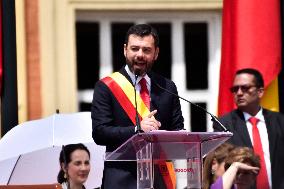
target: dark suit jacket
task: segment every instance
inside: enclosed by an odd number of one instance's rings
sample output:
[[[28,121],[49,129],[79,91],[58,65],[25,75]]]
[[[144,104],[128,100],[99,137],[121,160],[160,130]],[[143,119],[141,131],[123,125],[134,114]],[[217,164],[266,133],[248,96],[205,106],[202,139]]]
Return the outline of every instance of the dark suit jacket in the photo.
[[[280,113],[276,112],[268,111],[270,110],[263,109],[263,113],[267,129],[268,134],[269,146],[271,165],[272,181],[272,185],[273,189],[284,189],[284,115]],[[253,148],[249,135],[243,114],[240,110],[235,110],[220,118],[221,123],[234,135],[227,141],[238,146],[245,146]],[[214,131],[222,131],[221,127],[216,124],[213,124]]]
[[[103,82],[98,81],[95,86],[92,105],[92,117],[93,133],[92,133],[94,140],[97,144],[106,146],[106,151],[110,152],[116,149],[128,139],[135,134],[135,127],[128,116],[109,89]],[[153,82],[154,81],[161,86],[176,94],[177,94],[177,90],[175,84],[171,81],[151,72],[151,111],[157,109],[158,111],[155,115],[156,119],[161,122],[161,130],[179,130],[184,128],[183,119],[179,99],[172,95],[158,88]],[[136,188],[136,179],[137,177],[136,162],[131,163],[127,162],[105,162],[103,181],[103,188],[110,189],[132,189]],[[119,71],[121,73],[131,82],[131,80],[124,68]]]

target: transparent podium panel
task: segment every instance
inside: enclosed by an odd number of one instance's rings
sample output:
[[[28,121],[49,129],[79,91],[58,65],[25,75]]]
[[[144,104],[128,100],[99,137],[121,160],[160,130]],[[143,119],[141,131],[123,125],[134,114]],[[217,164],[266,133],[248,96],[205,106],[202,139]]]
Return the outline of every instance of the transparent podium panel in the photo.
[[[137,188],[155,188],[156,183],[163,178],[169,177],[175,180],[174,184],[176,188],[187,188],[194,189],[201,188],[202,172],[202,158],[208,153],[213,150],[232,136],[232,133],[226,132],[198,132],[176,131],[152,131],[154,132],[136,134],[114,151],[106,155],[106,161],[137,161]]]

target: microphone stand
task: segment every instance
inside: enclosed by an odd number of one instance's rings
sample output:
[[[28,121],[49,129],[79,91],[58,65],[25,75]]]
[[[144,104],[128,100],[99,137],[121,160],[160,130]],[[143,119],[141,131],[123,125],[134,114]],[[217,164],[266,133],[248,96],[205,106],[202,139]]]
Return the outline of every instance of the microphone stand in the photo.
[[[200,109],[211,116],[211,120],[213,123],[217,123],[222,128],[224,132],[229,132],[229,131],[219,120],[216,116],[209,112],[205,109],[197,104],[194,103],[174,93],[162,87],[158,84],[155,82],[153,82],[157,87],[169,93],[170,94],[171,94],[185,101],[198,108],[199,109]]]
[[[138,74],[135,74],[134,90],[135,104],[136,118],[135,116],[136,128],[136,133],[141,133],[143,132],[141,128],[140,121],[137,108],[137,100],[136,95],[137,97],[136,86],[137,82]]]

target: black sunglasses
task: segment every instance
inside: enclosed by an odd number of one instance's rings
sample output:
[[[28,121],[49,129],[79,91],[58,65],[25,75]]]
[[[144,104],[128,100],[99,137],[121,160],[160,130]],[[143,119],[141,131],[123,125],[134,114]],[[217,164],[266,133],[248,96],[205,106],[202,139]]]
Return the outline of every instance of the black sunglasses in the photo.
[[[233,93],[237,93],[239,90],[240,88],[242,92],[245,93],[249,91],[252,87],[257,87],[254,85],[237,85],[239,86],[234,86],[230,88],[230,91]]]

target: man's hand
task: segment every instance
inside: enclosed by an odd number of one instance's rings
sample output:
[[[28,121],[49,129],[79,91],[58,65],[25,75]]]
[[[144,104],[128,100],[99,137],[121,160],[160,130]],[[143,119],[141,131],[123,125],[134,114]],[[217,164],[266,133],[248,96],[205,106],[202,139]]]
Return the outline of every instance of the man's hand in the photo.
[[[161,123],[155,119],[154,115],[157,113],[157,110],[155,110],[151,112],[150,113],[148,116],[144,117],[140,124],[141,125],[141,129],[145,132],[148,132],[154,130],[158,130],[161,125]]]

